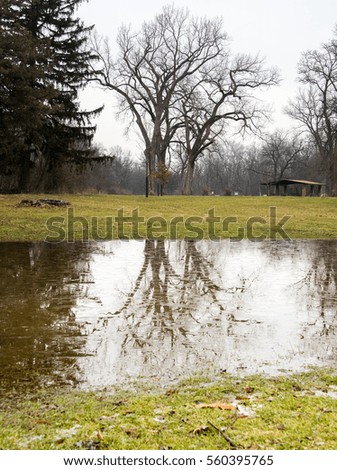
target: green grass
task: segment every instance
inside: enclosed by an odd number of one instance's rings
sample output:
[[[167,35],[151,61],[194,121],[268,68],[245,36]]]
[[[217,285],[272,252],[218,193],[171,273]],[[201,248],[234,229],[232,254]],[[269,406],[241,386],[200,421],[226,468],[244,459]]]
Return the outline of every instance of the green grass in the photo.
[[[142,196],[88,195],[5,195],[0,197],[0,241],[45,240],[48,235],[53,239],[58,239],[59,230],[65,231],[65,240],[97,239],[93,230],[93,217],[97,219],[99,237],[103,239],[120,238],[115,221],[118,211],[122,209],[125,217],[131,216],[133,210],[137,209],[139,216],[144,218],[144,222],[139,224],[139,236],[143,238],[154,238],[162,235],[166,238],[208,238],[210,235],[206,221],[210,210],[214,210],[215,217],[219,217],[220,221],[214,224],[214,235],[222,238],[244,236],[250,236],[247,226],[248,220],[252,222],[254,238],[260,236],[270,239],[271,207],[276,208],[276,225],[285,216],[290,217],[282,227],[290,238],[311,238],[322,239],[337,238],[337,198],[268,197],[209,197],[195,196],[191,197],[177,196],[151,197],[147,199]],[[37,208],[18,207],[19,202],[25,198],[35,199],[45,197],[63,198],[70,202],[73,217],[84,217],[88,222],[89,231],[83,234],[83,223],[79,222],[70,223],[70,213],[64,208],[41,207]],[[123,233],[125,237],[134,238],[131,223],[125,223]],[[190,217],[199,217],[191,221],[192,228],[181,222],[171,223],[175,217],[181,217],[185,221]],[[107,217],[113,221],[113,228],[110,232],[106,228]],[[164,225],[164,221],[176,227],[176,231],[171,231]],[[229,221],[228,228],[221,223],[228,217],[235,218]],[[54,227],[47,228],[47,220]],[[153,217],[161,217],[156,223]],[[73,233],[68,232],[73,226]],[[198,233],[194,227],[201,229]],[[151,233],[149,226],[154,228]],[[157,225],[159,231],[154,231]]]
[[[0,406],[0,449],[154,449],[262,449],[290,449],[297,450],[320,449],[337,449],[336,437],[337,417],[337,376],[328,371],[314,371],[310,373],[273,378],[252,377],[238,378],[228,376],[220,377],[216,380],[198,379],[185,381],[172,389],[130,391],[126,390],[91,392],[41,390],[35,394],[3,397]],[[217,402],[234,405],[232,410],[225,410],[218,408],[198,408],[198,404],[212,404]]]

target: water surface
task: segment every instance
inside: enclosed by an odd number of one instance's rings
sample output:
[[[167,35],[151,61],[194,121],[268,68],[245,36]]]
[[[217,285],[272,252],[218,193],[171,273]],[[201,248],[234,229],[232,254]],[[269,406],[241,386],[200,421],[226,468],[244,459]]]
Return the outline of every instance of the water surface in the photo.
[[[337,241],[275,241],[271,242],[191,241],[157,241],[116,241],[96,243],[0,243],[0,367],[1,389],[6,391],[19,386],[50,386],[71,384],[82,387],[104,387],[140,378],[164,384],[194,374],[219,371],[237,374],[295,372],[315,366],[337,366]]]

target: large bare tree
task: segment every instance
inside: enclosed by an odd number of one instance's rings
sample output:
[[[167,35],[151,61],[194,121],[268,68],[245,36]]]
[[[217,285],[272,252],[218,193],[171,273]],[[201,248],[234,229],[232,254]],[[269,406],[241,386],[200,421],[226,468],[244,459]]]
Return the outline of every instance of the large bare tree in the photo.
[[[289,115],[300,123],[304,130],[310,135],[314,142],[318,151],[325,169],[327,189],[328,195],[337,196],[337,25],[334,31],[334,38],[327,43],[323,44],[320,50],[314,50],[305,52],[300,60],[298,68],[299,72],[299,78],[302,86],[298,93],[297,97],[290,103],[286,110]]]
[[[167,150],[176,132],[183,125],[177,116],[177,109],[179,97],[176,92],[180,84],[200,70],[207,67],[217,57],[227,53],[227,36],[222,29],[222,23],[220,19],[193,18],[186,9],[178,9],[172,6],[165,6],[153,21],[145,22],[138,32],[132,32],[130,28],[122,27],[119,32],[117,40],[118,54],[116,58],[113,57],[111,48],[106,40],[94,38],[93,42],[95,51],[100,58],[100,63],[97,78],[101,85],[115,92],[119,98],[121,111],[131,115],[131,123],[136,123],[144,144],[144,153],[147,165],[147,193],[155,190],[156,173],[165,167]]]
[[[197,160],[219,140],[224,136],[229,123],[237,123],[235,131],[243,132],[247,130],[258,133],[261,120],[267,116],[267,108],[258,101],[254,95],[255,90],[269,87],[278,83],[278,72],[274,69],[265,68],[264,60],[257,56],[242,54],[231,57],[228,50],[226,56],[218,57],[213,60],[210,68],[199,70],[194,77],[190,77],[180,102],[181,118],[183,124],[181,140],[185,150],[185,168],[182,191],[186,195],[191,194],[194,170]]]

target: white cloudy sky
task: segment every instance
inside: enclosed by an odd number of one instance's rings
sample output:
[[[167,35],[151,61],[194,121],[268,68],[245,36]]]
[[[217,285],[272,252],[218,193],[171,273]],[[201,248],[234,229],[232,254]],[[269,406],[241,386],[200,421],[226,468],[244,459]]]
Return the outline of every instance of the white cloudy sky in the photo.
[[[94,23],[99,34],[110,37],[113,42],[121,24],[130,24],[136,29],[146,20],[152,19],[157,12],[166,4],[173,4],[178,7],[187,7],[193,14],[210,17],[219,16],[223,18],[224,28],[231,38],[232,52],[257,53],[266,58],[266,63],[271,66],[277,66],[281,72],[282,82],[280,86],[265,94],[266,101],[272,104],[274,109],[274,127],[288,127],[292,125],[282,112],[283,108],[296,91],[296,67],[302,52],[309,49],[319,48],[321,43],[332,38],[332,31],[337,21],[337,0],[176,0],[172,2],[168,0],[124,0],[118,2],[111,0],[89,0],[80,7],[79,15],[87,25]],[[127,138],[123,133],[123,126],[115,120],[112,93],[88,89],[82,95],[83,105],[88,108],[105,104],[105,110],[97,121],[96,141],[108,148],[114,145],[118,145],[135,153],[140,153],[140,148],[131,137]]]

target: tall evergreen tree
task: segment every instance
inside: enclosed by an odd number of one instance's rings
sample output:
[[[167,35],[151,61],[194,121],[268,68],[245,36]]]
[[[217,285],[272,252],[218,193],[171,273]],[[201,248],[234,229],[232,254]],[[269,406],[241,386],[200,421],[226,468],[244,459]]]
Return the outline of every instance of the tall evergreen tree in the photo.
[[[45,115],[50,112],[50,99],[55,93],[52,87],[47,85],[41,86],[44,80],[48,51],[48,44],[44,41],[36,41],[28,30],[27,30],[16,20],[25,1],[0,0],[0,138],[0,189],[15,190],[20,184],[23,188],[26,184],[26,178],[29,173],[30,159],[30,146],[34,144],[40,147],[42,143],[41,129]]]
[[[77,8],[84,0],[11,0],[0,0],[1,7],[8,19],[0,23],[2,38],[17,36],[16,53],[19,57],[17,67],[10,56],[8,60],[8,69],[22,79],[12,84],[12,89],[8,91],[8,100],[2,86],[0,90],[1,99],[7,100],[8,116],[12,113],[12,117],[16,131],[21,133],[21,141],[25,151],[20,150],[20,160],[15,159],[20,167],[19,189],[25,191],[28,187],[30,167],[32,166],[32,151],[39,155],[42,165],[46,189],[56,189],[58,182],[56,177],[58,165],[67,162],[84,163],[90,156],[90,144],[96,128],[89,122],[101,108],[93,111],[82,111],[77,94],[87,83],[90,77],[88,62],[94,58],[86,46],[88,34],[92,27],[85,27],[82,21],[75,16]],[[5,53],[8,55],[13,48],[9,41],[3,40]],[[23,102],[20,117],[16,116],[18,109],[15,97],[20,98]],[[3,75],[0,67],[0,83]],[[7,141],[10,135],[6,129]],[[15,158],[16,154],[9,152]],[[23,54],[26,60],[21,59]]]

